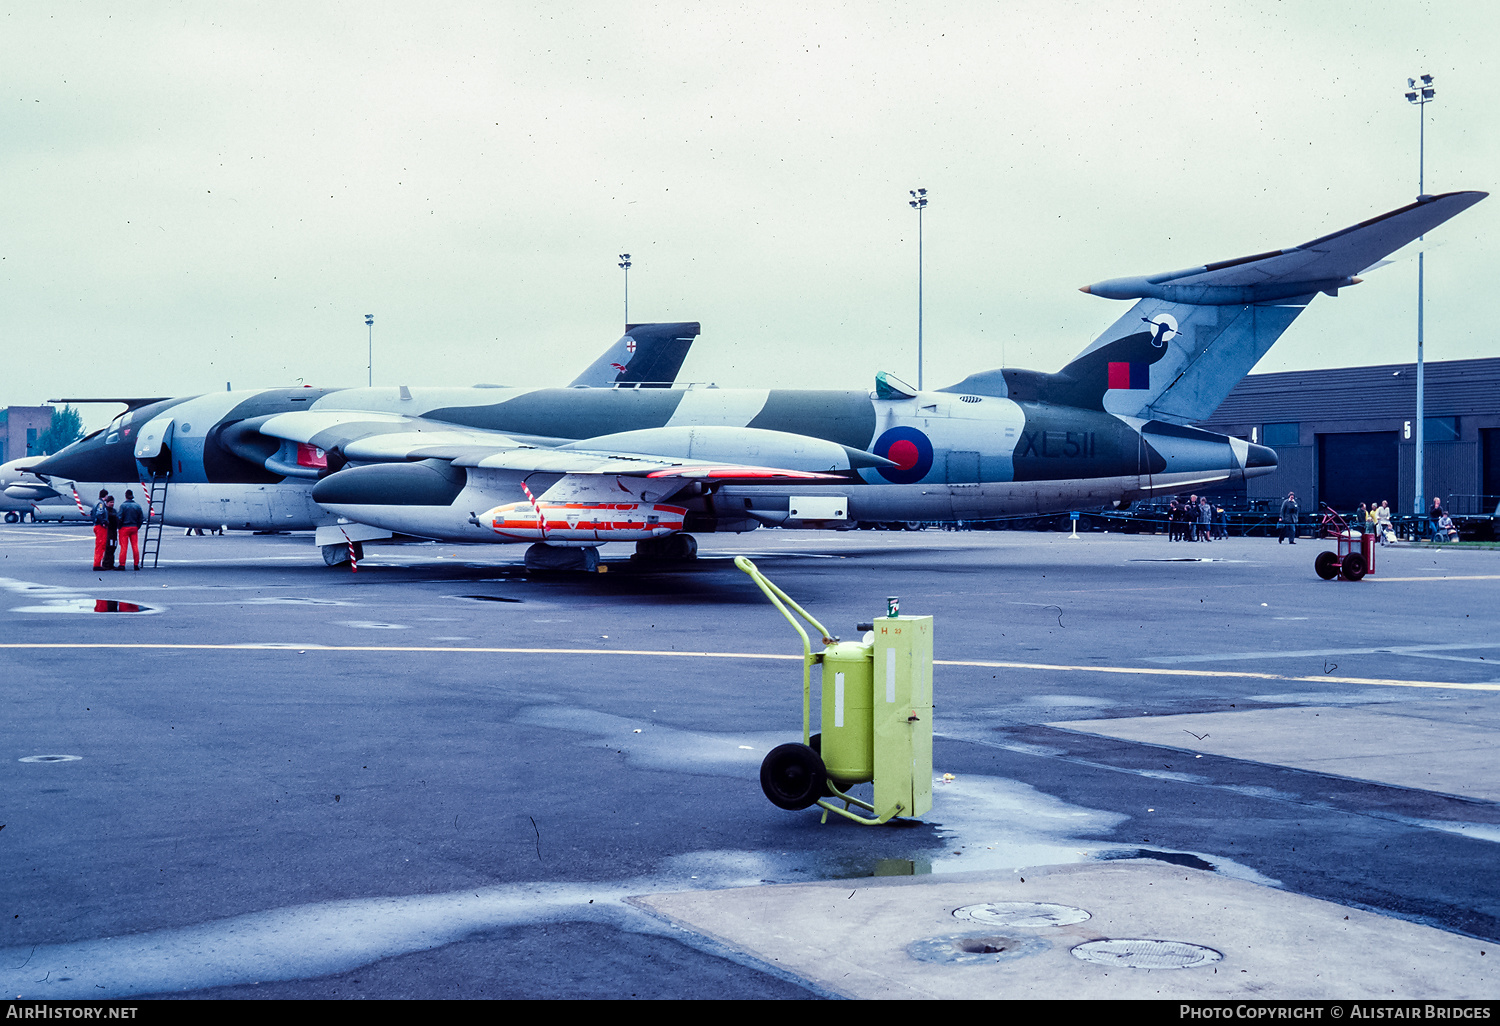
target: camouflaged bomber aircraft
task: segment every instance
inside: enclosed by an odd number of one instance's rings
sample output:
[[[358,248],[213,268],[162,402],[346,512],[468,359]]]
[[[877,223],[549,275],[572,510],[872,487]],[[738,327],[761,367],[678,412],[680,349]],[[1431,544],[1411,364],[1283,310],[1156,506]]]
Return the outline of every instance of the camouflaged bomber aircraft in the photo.
[[[246,417],[303,409],[328,390],[282,389],[222,393],[188,398],[107,398],[57,399],[50,402],[119,403],[127,407],[107,428],[97,431],[57,454],[67,458],[27,457],[0,465],[0,487],[9,503],[39,512],[42,518],[58,519],[57,510],[71,511],[60,519],[86,520],[100,488],[119,494],[126,488],[141,487],[143,500],[170,481],[176,481],[164,522],[189,528],[306,529],[332,530],[342,544],[324,546],[325,559],[345,562],[354,548],[345,538],[391,537],[356,524],[336,531],[329,527],[340,519],[318,508],[310,498],[311,480],[327,472],[327,456],[315,446],[273,446],[249,453],[249,465],[236,457],[244,454],[220,444],[224,434]],[[673,382],[702,326],[696,322],[637,323],[567,386],[571,389],[605,387],[663,387]],[[135,449],[142,428],[171,409],[155,458],[135,459]],[[43,459],[53,460],[46,469],[37,468]],[[205,426],[193,433],[192,419]]]
[[[1064,511],[1241,481],[1276,469],[1274,450],[1190,426],[1210,414],[1316,295],[1359,284],[1358,273],[1482,199],[1482,191],[1436,195],[1299,246],[1173,272],[1098,282],[1082,292],[1136,303],[1080,355],[1056,374],[1010,369],[983,371],[949,387],[921,392],[883,373],[872,390],[669,388],[377,388],[278,390],[205,396],[142,407],[35,467],[37,474],[75,480],[137,480],[139,475],[171,473],[168,523],[316,529],[326,562],[337,563],[360,541],[397,533],[447,541],[530,543],[526,562],[535,567],[593,567],[602,541],[633,541],[646,558],[690,558],[697,550],[691,532],[744,531],[763,525],[835,526],[851,521],[941,521]],[[266,484],[257,507],[220,512],[218,488]]]

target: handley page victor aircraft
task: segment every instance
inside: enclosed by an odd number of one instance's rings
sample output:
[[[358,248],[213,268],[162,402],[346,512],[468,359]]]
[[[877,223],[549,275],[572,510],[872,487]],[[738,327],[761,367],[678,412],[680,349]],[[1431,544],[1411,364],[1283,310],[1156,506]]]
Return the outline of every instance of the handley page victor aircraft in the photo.
[[[707,387],[302,389],[208,395],[129,410],[104,433],[78,442],[30,470],[55,487],[170,477],[167,523],[313,529],[330,563],[359,540],[399,533],[449,541],[530,542],[529,566],[591,566],[601,541],[635,541],[641,555],[681,559],[697,551],[690,532],[743,531],[764,524],[828,525],[853,520],[948,520],[1052,512],[1234,482],[1275,470],[1274,450],[1189,426],[1210,414],[1315,296],[1358,284],[1360,272],[1485,197],[1474,191],[1436,195],[1296,247],[1174,272],[1098,282],[1083,292],[1136,303],[1078,357],[1055,374],[1010,369],[983,371],[947,388],[920,392],[883,373],[872,390],[756,390]],[[250,481],[266,486],[245,509],[234,506]]]

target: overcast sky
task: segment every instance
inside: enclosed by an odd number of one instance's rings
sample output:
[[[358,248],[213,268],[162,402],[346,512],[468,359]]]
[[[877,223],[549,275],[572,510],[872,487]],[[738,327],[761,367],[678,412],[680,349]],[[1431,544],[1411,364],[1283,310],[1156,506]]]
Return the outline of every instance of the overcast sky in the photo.
[[[376,384],[564,384],[623,330],[621,253],[631,253],[630,320],[701,320],[704,330],[682,377],[727,386],[868,387],[878,369],[916,379],[917,219],[906,190],[930,189],[925,219],[926,384],[933,388],[1000,364],[1057,370],[1125,309],[1075,290],[1097,279],[1174,269],[1296,244],[1410,202],[1417,190],[1418,111],[1403,98],[1406,76],[1432,72],[1439,96],[1426,110],[1427,192],[1495,188],[1500,159],[1496,4],[1324,2],[629,3],[43,3],[0,3],[0,340],[0,404],[34,404],[59,395],[173,395],[287,384],[364,385],[367,313],[373,313]],[[1416,257],[1382,268],[1336,299],[1319,297],[1256,369],[1264,372],[1414,359]],[[1497,356],[1490,283],[1500,199],[1489,200],[1432,233],[1427,256],[1427,358]],[[91,427],[119,408],[88,410]]]

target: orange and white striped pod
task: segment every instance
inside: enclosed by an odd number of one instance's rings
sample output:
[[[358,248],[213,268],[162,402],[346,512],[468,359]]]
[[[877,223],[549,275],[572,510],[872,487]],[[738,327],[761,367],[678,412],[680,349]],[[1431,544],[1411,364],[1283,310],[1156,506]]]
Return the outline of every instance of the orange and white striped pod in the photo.
[[[686,508],[668,505],[645,503],[602,503],[548,502],[540,499],[535,506],[529,502],[519,502],[496,507],[483,514],[483,521],[489,522],[496,533],[518,541],[542,541],[558,543],[581,542],[638,541],[682,531]]]

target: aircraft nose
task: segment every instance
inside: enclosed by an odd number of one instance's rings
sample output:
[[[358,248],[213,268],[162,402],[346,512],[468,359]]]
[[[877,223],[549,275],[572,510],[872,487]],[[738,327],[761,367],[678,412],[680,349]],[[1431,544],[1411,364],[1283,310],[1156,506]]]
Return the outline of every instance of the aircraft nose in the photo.
[[[1249,444],[1245,465],[1246,469],[1261,468],[1274,468],[1278,466],[1278,458],[1274,449],[1266,446],[1255,444]]]
[[[134,477],[136,471],[134,459],[128,444],[106,445],[102,431],[75,442],[56,453],[49,455],[29,468],[30,474],[40,478],[58,477],[74,481],[128,481]]]

